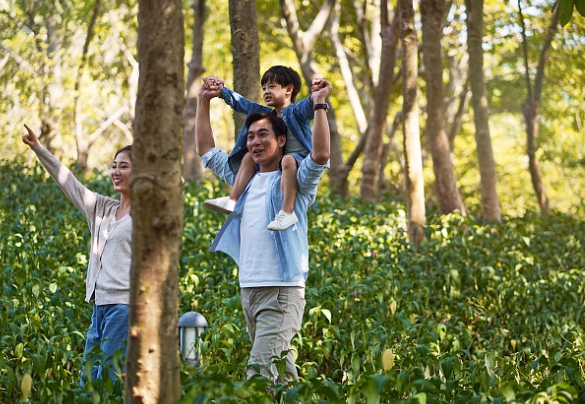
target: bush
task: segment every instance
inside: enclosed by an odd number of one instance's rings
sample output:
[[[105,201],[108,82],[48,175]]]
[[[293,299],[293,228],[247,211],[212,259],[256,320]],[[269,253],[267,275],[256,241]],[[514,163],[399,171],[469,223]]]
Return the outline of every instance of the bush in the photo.
[[[302,332],[293,340],[298,352],[299,380],[284,388],[261,377],[244,380],[250,344],[240,306],[236,265],[225,255],[208,250],[225,217],[204,209],[201,200],[226,192],[213,183],[186,184],[184,241],[180,265],[181,313],[192,310],[202,313],[210,324],[201,341],[202,364],[198,369],[182,368],[183,403],[240,402],[366,403],[585,402],[584,317],[583,313],[585,221],[556,213],[543,219],[533,214],[489,224],[456,215],[429,216],[425,242],[416,250],[407,243],[404,207],[396,200],[373,206],[357,199],[343,200],[323,192],[310,212],[311,269],[306,292],[307,305]],[[39,166],[28,168],[18,163],[0,166],[0,177],[4,186],[0,191],[1,259],[3,266],[0,324],[0,402],[122,402],[123,392],[120,385],[108,380],[80,388],[81,357],[92,308],[83,301],[89,237],[86,222]],[[91,188],[109,193],[107,178],[93,175],[85,179]]]

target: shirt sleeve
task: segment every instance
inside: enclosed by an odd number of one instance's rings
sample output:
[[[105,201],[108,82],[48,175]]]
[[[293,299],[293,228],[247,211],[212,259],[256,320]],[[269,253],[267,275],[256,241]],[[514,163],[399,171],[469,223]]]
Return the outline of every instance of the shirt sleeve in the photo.
[[[220,149],[218,147],[214,147],[201,156],[201,158],[205,168],[211,169],[217,176],[225,181],[229,185],[233,186],[235,179],[235,175],[229,166],[228,161],[228,155]]]
[[[313,104],[310,99],[310,97],[306,97],[297,103],[293,104],[293,113],[297,119],[297,120],[302,122],[305,121],[310,121],[314,119],[314,115]]]
[[[223,99],[225,103],[231,107],[234,111],[248,115],[253,112],[271,110],[270,108],[249,100],[237,93],[233,91],[226,87],[223,87],[221,92],[219,98]]]
[[[297,175],[299,193],[308,194],[316,194],[317,188],[320,181],[325,170],[328,166],[329,162],[325,165],[321,165],[313,161],[311,155],[308,155],[301,163]]]
[[[71,171],[43,146],[39,143],[33,149],[40,161],[47,171],[74,205],[81,211],[88,220],[94,215],[98,195],[86,187],[77,179]]]

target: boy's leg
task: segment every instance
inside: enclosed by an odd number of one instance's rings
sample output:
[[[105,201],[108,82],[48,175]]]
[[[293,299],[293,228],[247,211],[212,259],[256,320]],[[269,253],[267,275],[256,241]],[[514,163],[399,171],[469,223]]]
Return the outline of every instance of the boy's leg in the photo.
[[[244,155],[242,159],[240,167],[237,174],[233,189],[230,195],[230,199],[236,202],[239,198],[244,192],[248,184],[254,175],[255,171],[255,164],[249,152]]]
[[[204,206],[211,210],[227,214],[231,213],[234,209],[236,202],[245,190],[247,185],[254,175],[255,169],[255,165],[250,153],[246,153],[243,158],[237,174],[233,189],[229,197],[225,197],[209,199],[204,202]]]
[[[278,231],[287,229],[299,220],[294,212],[294,203],[298,189],[298,185],[296,177],[297,173],[297,161],[293,155],[284,155],[281,161],[282,177],[281,184],[283,195],[283,204],[280,211],[274,219],[267,227],[268,230]]]
[[[290,214],[294,212],[294,201],[295,201],[298,189],[298,185],[296,176],[297,174],[297,162],[293,155],[285,155],[281,161],[282,177],[281,186],[283,194],[283,204],[281,208],[285,212]]]

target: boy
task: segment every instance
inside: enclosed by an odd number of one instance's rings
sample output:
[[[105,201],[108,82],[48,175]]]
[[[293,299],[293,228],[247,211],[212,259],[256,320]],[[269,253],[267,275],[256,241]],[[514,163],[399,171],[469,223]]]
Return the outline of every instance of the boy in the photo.
[[[312,151],[311,140],[312,131],[310,122],[314,116],[314,107],[327,109],[327,104],[319,104],[313,105],[309,96],[295,104],[296,97],[300,90],[301,80],[297,72],[291,68],[279,65],[270,67],[263,75],[261,81],[265,106],[252,102],[223,86],[224,81],[211,77],[204,78],[204,86],[209,89],[221,87],[220,97],[237,112],[244,113],[248,115],[253,112],[271,112],[284,119],[288,129],[285,153],[280,163],[282,175],[283,204],[279,212],[267,227],[268,230],[279,231],[284,230],[297,223],[298,219],[294,211],[294,203],[298,188],[296,176],[298,165]],[[210,209],[224,213],[231,213],[238,199],[244,191],[248,183],[255,173],[255,165],[246,147],[246,128],[243,126],[228,161],[233,172],[238,171],[233,190],[229,197],[206,200],[204,204]]]

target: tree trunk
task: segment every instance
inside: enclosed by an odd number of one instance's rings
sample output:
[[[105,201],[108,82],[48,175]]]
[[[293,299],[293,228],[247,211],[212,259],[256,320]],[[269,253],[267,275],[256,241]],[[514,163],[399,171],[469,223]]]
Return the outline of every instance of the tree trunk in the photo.
[[[285,22],[285,26],[290,37],[296,54],[301,67],[301,72],[304,79],[309,87],[313,78],[318,77],[325,77],[319,71],[317,66],[312,59],[312,52],[315,43],[321,34],[333,10],[335,0],[327,0],[323,3],[319,12],[312,22],[309,28],[305,32],[301,29],[298,17],[292,0],[280,0],[281,8]],[[337,128],[334,108],[330,105],[328,116],[330,135],[330,168],[328,172],[333,192],[345,196],[347,195],[347,188],[339,180],[344,177],[345,164],[343,164],[341,148],[341,140]]]
[[[138,44],[139,80],[134,127],[135,140],[132,155],[131,191],[133,227],[130,310],[130,326],[126,367],[126,403],[176,403],[180,397],[180,365],[178,353],[178,264],[180,257],[183,221],[183,200],[181,172],[182,142],[181,114],[184,107],[184,35],[181,0],[140,0],[138,16]]]
[[[382,140],[386,127],[386,120],[393,85],[393,73],[397,57],[397,52],[400,34],[400,17],[396,12],[391,25],[386,15],[387,1],[381,1],[382,19],[382,53],[381,57],[380,78],[376,87],[374,97],[374,102],[367,131],[360,192],[360,196],[365,199],[373,199],[378,189],[379,172],[381,163]]]
[[[205,0],[195,0],[192,5],[194,15],[193,36],[192,44],[193,48],[192,53],[192,57],[188,65],[188,73],[186,102],[183,114],[183,124],[184,178],[188,181],[197,181],[203,179],[203,166],[200,158],[196,152],[194,135],[197,106],[197,96],[200,86],[201,76],[205,70],[203,63],[203,46],[205,19],[206,4]]]
[[[256,5],[255,0],[229,0],[230,28],[231,26],[233,63],[234,89],[233,90],[250,100],[258,102],[260,99],[260,71],[258,31],[256,13]],[[246,117],[242,114],[234,112],[235,132],[236,138],[245,121]]]
[[[536,154],[538,147],[537,143],[538,125],[537,119],[539,112],[542,89],[544,78],[545,65],[554,35],[557,29],[560,7],[556,7],[544,40],[534,83],[534,88],[531,86],[530,73],[528,61],[528,46],[524,21],[522,13],[521,3],[519,1],[519,9],[522,28],[525,70],[525,74],[527,86],[528,96],[523,107],[523,115],[526,122],[527,134],[527,152],[529,160],[529,170],[531,177],[533,188],[535,192],[539,206],[541,215],[546,216],[550,211],[548,199],[541,176],[538,158]]]
[[[95,0],[91,18],[88,27],[77,77],[75,85],[75,90],[74,94],[75,100],[75,131],[77,151],[77,164],[85,171],[87,168],[87,161],[91,144],[83,134],[83,122],[80,93],[82,86],[83,73],[85,69],[89,47],[94,33],[94,28],[101,9],[101,0]]]
[[[483,50],[482,46],[483,34],[483,0],[466,0],[468,33],[468,45],[470,72],[470,84],[472,92],[472,100],[474,113],[475,135],[480,173],[482,210],[484,218],[488,221],[501,221],[500,208],[496,186],[496,172],[488,120],[489,116],[485,82],[483,71]]]
[[[407,202],[408,233],[411,244],[418,245],[424,238],[423,226],[426,222],[423,169],[420,137],[418,95],[418,48],[417,37],[414,25],[414,10],[412,0],[399,0],[399,7],[402,45],[403,119],[404,146],[405,162],[405,179]]]
[[[46,148],[58,157],[61,153],[57,152],[55,143],[60,132],[60,118],[61,114],[57,106],[63,93],[62,83],[61,60],[61,56],[59,52],[60,44],[61,43],[57,27],[59,18],[53,6],[49,6],[51,11],[49,16],[45,19],[44,23],[46,31],[46,41],[37,41],[37,45],[39,52],[46,53],[44,61],[39,69],[39,76],[43,77],[43,82],[40,95],[41,103],[40,112],[41,126],[40,139]],[[35,24],[33,19],[30,26],[34,26]]]
[[[423,61],[425,69],[425,78],[427,89],[427,120],[426,129],[432,157],[435,177],[435,188],[438,196],[440,211],[444,214],[459,210],[464,216],[466,212],[456,185],[456,180],[451,159],[449,140],[445,129],[444,112],[444,94],[442,76],[443,72],[441,40],[442,34],[444,0],[421,0],[421,11],[423,34]]]

